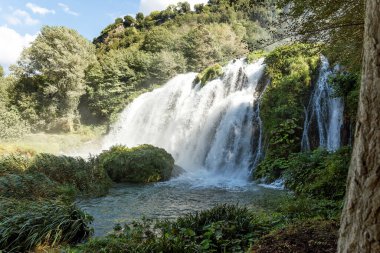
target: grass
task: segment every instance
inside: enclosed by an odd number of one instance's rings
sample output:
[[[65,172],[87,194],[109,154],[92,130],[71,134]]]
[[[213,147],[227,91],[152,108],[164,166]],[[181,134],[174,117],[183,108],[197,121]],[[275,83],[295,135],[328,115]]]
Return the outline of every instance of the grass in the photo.
[[[11,141],[2,140],[0,144],[0,155],[15,154],[19,154],[34,155],[37,153],[43,153],[60,154],[72,151],[76,149],[80,149],[84,146],[92,146],[97,144],[97,142],[100,138],[106,131],[105,127],[86,127],[84,126],[75,133],[59,134],[47,133],[43,133],[29,134],[20,139],[16,139]]]
[[[39,246],[46,246],[55,247],[63,243],[77,243],[82,241],[90,236],[92,232],[88,225],[93,219],[83,212],[74,205],[67,205],[59,202],[47,201],[36,202],[15,200],[3,198],[0,198],[0,230],[0,251],[9,252],[24,252],[32,250]]]

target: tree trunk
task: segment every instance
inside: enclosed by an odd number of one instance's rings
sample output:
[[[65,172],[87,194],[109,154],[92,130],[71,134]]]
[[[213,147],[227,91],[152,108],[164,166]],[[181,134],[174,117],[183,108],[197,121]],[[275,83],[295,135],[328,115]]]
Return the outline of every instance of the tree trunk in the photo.
[[[341,220],[340,237],[338,244],[338,253],[346,252],[355,253],[380,252],[380,0],[367,0],[366,13],[366,24],[364,42],[364,54],[358,118],[352,158],[348,178],[347,194]]]

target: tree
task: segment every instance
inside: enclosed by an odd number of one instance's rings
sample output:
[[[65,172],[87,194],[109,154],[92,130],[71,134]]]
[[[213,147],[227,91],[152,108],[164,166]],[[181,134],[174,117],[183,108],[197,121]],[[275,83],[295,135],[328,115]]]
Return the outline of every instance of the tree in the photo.
[[[127,27],[135,26],[136,22],[136,21],[132,16],[128,15],[124,17],[124,26]]]
[[[290,20],[288,32],[297,37],[301,37],[303,41],[312,42],[324,42],[326,47],[326,53],[329,57],[330,61],[334,60],[354,70],[360,70],[362,57],[361,53],[363,46],[364,18],[364,0],[321,0],[317,1],[313,0],[281,0],[282,5],[287,11],[284,22]]]
[[[163,50],[155,54],[152,61],[152,65],[150,69],[151,75],[151,81],[156,82],[163,84],[164,82],[178,74],[182,73],[186,71],[186,61],[181,53],[177,52]]]
[[[214,24],[205,26],[201,25],[192,29],[183,39],[182,48],[184,54],[187,59],[190,70],[196,71],[200,71],[207,67],[219,62],[227,61],[243,55],[247,52],[246,46],[239,38],[233,30],[230,25],[224,24]]]
[[[34,107],[38,109],[36,114],[44,114],[48,117],[58,118],[56,124],[65,125],[65,130],[73,132],[74,122],[78,120],[77,108],[79,103],[79,99],[85,91],[85,70],[95,59],[95,48],[90,42],[80,35],[74,30],[63,27],[53,27],[45,26],[31,46],[23,51],[20,59],[17,64],[13,69],[14,74],[19,78],[19,84],[14,88],[18,89],[18,98],[14,102],[19,105],[22,101],[23,93],[27,97],[34,96],[33,103],[39,103]],[[54,122],[49,121],[45,122],[53,128]],[[26,104],[25,108],[30,107]]]
[[[0,77],[1,79],[4,75],[4,70],[2,66],[0,64]]]
[[[125,107],[128,97],[137,89],[142,88],[138,85],[143,85],[144,81],[149,78],[148,70],[151,63],[151,56],[143,51],[139,51],[134,48],[127,48],[129,49],[113,50],[110,51],[99,60],[101,61],[90,65],[86,73],[87,87],[88,85],[87,99],[89,110],[97,117],[99,121],[108,121]]]
[[[191,7],[189,3],[187,2],[180,2],[177,4],[179,13],[183,14],[191,12]]]
[[[341,220],[340,237],[338,245],[338,252],[380,252],[380,159],[380,73],[379,69],[380,55],[380,48],[378,43],[380,40],[380,2],[373,0],[367,0],[366,9],[364,45],[364,52],[362,72],[362,83],[361,87],[358,117],[358,122],[355,137],[355,141],[351,163],[349,171],[347,191],[345,203]]]
[[[152,28],[149,32],[146,33],[143,44],[142,45],[142,49],[149,52],[156,53],[160,51],[165,49],[170,50],[174,46],[176,42],[175,35],[171,31],[164,27],[160,26]]]

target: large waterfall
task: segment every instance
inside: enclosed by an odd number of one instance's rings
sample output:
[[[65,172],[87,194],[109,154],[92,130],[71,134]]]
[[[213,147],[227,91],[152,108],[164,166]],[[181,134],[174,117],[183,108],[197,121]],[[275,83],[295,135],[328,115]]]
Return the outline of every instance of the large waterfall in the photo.
[[[332,87],[330,86],[328,81],[329,77],[333,75],[333,70],[331,70],[328,60],[322,56],[321,59],[321,65],[319,77],[311,98],[308,108],[305,108],[305,119],[303,136],[302,141],[302,150],[310,150],[311,146],[309,137],[313,121],[316,122],[316,131],[318,132],[319,142],[319,146],[331,151],[337,150],[341,145],[341,130],[343,123],[343,113],[344,107],[342,99],[334,96]]]
[[[221,177],[230,179],[247,180],[261,153],[262,138],[261,133],[261,120],[259,116],[259,105],[258,100],[262,92],[258,86],[264,70],[263,58],[253,64],[248,64],[243,60],[236,60],[228,64],[224,69],[223,77],[209,82],[204,86],[192,84],[197,74],[193,73],[180,75],[174,78],[162,87],[139,97],[123,111],[119,119],[103,142],[103,150],[115,144],[121,144],[131,147],[142,144],[151,144],[165,149],[172,154],[178,164],[190,173],[206,173],[213,175],[209,178]]]

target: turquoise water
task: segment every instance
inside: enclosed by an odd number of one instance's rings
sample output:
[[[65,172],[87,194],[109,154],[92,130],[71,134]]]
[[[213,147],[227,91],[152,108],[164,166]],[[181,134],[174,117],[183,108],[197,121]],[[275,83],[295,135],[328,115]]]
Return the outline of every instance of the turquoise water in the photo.
[[[286,193],[279,190],[265,188],[256,184],[247,182],[239,184],[229,185],[225,183],[210,185],[202,183],[200,179],[198,183],[185,179],[179,179],[163,183],[144,185],[118,184],[113,187],[107,196],[98,198],[79,200],[78,205],[84,210],[94,217],[93,227],[95,231],[95,236],[102,236],[112,231],[114,225],[118,223],[122,224],[131,222],[145,217],[151,219],[173,219],[181,215],[210,208],[222,203],[237,204],[255,209],[259,209],[266,208],[269,201]]]

